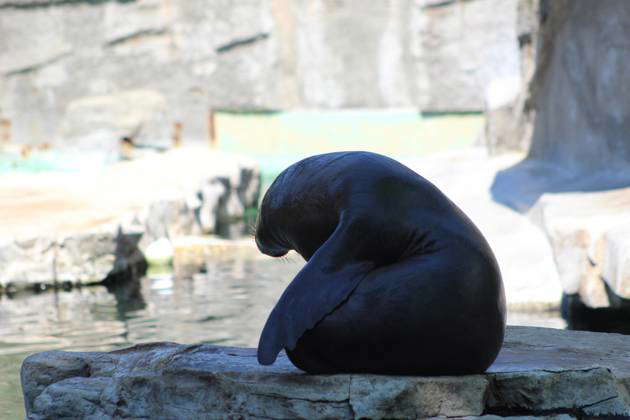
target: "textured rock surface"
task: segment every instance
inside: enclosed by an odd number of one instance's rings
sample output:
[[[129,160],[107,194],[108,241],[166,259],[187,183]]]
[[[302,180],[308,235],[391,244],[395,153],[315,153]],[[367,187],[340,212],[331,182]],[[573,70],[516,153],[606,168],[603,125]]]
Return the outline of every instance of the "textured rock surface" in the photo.
[[[137,145],[159,147],[166,148],[172,146],[171,132],[172,128],[166,118],[167,108],[166,99],[160,93],[149,90],[135,90],[109,95],[94,96],[81,98],[70,102],[66,108],[64,119],[61,123],[61,135],[65,140],[64,145],[70,147],[74,146],[86,150],[103,148],[107,151],[117,151],[121,139],[127,138]]]
[[[630,142],[628,138],[630,107],[630,78],[621,70],[630,64],[624,23],[630,18],[630,3],[623,0],[592,2],[587,0],[567,1],[522,0],[519,5],[519,39],[522,48],[523,70],[527,82],[518,101],[516,113],[518,123],[512,134],[518,143],[530,146],[527,159],[499,174],[493,187],[494,196],[500,201],[519,210],[528,210],[544,192],[589,191],[630,186]]]
[[[0,246],[0,288],[19,289],[31,285],[43,286],[68,282],[73,283],[91,283],[119,276],[130,278],[143,274],[146,269],[146,263],[143,255],[138,246],[142,232],[125,230],[115,226],[105,226],[86,232],[65,235],[22,238],[3,237]]]
[[[507,77],[506,78],[494,80],[488,86],[485,93],[484,111],[485,121],[483,140],[490,153],[494,155],[505,152],[514,151],[523,151],[526,149],[519,142],[519,138],[516,134],[516,128],[518,121],[518,103],[521,86],[521,78]]]
[[[4,200],[0,212],[0,287],[10,285],[17,286],[36,283],[50,284],[67,281],[78,283],[97,282],[116,274],[128,274],[142,268],[145,263],[141,250],[159,238],[173,239],[182,235],[213,232],[221,225],[243,216],[245,208],[256,207],[260,185],[260,177],[256,163],[248,159],[211,151],[207,148],[184,148],[161,154],[156,154],[136,161],[119,163],[98,171],[83,173],[81,177],[67,173],[27,174],[7,174],[0,183],[0,196]],[[207,185],[215,185],[210,195]]]
[[[610,300],[610,291],[619,297],[630,299],[630,268],[628,258],[628,250],[630,246],[630,188],[588,193],[544,194],[531,211],[532,218],[543,228],[551,244],[558,273],[564,292],[568,294],[578,294],[583,302],[590,307],[606,307],[615,303],[615,299]]]
[[[413,107],[428,110],[482,110],[484,85],[494,78],[518,73],[514,19],[516,0],[447,1],[440,6],[420,0],[399,0],[386,2],[334,1],[251,0],[236,2],[199,0],[177,1],[145,0],[128,1],[46,0],[0,1],[0,119],[10,123],[4,135],[18,144],[65,143],[68,135],[75,145],[79,134],[85,134],[85,122],[77,112],[85,112],[93,119],[109,119],[106,127],[85,137],[86,144],[115,141],[130,128],[110,119],[118,113],[120,98],[141,90],[158,99],[151,102],[152,115],[162,115],[160,121],[150,117],[140,130],[140,136],[160,144],[181,128],[182,138],[207,140],[209,109],[281,109],[300,108]],[[106,111],[101,115],[93,114],[98,105]]]
[[[483,109],[484,91],[493,80],[511,78],[520,79],[516,30],[516,1],[477,0],[473,1],[425,1],[424,10],[425,24],[422,29],[423,58],[426,62],[427,84],[427,101],[423,108],[432,111],[477,111]]]
[[[542,36],[541,32],[541,20],[543,16],[541,8],[541,2],[537,0],[518,0],[516,10],[516,37],[518,41],[520,77],[516,80],[498,79],[499,84],[490,84],[486,92],[484,110],[486,118],[486,125],[484,141],[489,150],[494,154],[509,151],[527,152],[531,144],[532,128],[531,120],[533,116],[530,97],[533,93],[533,88],[536,84],[537,69],[546,67],[549,54],[551,50],[549,41],[550,37],[546,36],[547,43],[539,47]],[[514,95],[512,91],[514,81],[518,84],[519,91]],[[545,25],[545,29],[554,25]],[[496,101],[497,96],[502,100]]]
[[[67,416],[89,418],[184,418],[193,415],[198,418],[237,417],[262,418],[423,418],[436,416],[498,418],[502,416],[527,415],[537,418],[575,418],[585,416],[630,416],[630,352],[630,336],[577,332],[527,327],[509,327],[504,347],[497,360],[486,374],[455,377],[410,377],[367,375],[309,376],[294,368],[283,354],[273,366],[264,367],[257,364],[254,350],[203,345],[180,345],[172,343],[147,344],[109,353],[73,353],[54,351],[32,355],[24,361],[21,375],[27,413],[30,419],[57,418]]]

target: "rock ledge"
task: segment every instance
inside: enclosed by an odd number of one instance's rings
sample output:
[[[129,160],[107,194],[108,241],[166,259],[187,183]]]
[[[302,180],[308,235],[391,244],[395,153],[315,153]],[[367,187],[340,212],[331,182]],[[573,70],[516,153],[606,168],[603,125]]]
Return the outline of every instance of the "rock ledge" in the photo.
[[[272,418],[381,418],[478,417],[525,416],[565,419],[595,416],[630,416],[630,336],[525,327],[509,327],[504,347],[497,360],[486,374],[455,377],[418,377],[366,375],[308,375],[294,368],[283,354],[273,366],[265,367],[256,364],[255,350],[207,345],[181,345],[173,343],[152,343],[107,353],[76,353],[56,351],[35,354],[24,360],[21,375],[28,419],[61,418]]]
[[[143,273],[146,268],[144,252],[152,242],[165,238],[172,241],[180,236],[204,233],[214,233],[238,219],[244,227],[243,219],[246,209],[256,207],[260,186],[260,174],[257,163],[249,158],[223,153],[199,146],[188,146],[150,155],[138,160],[117,163],[101,169],[79,173],[54,172],[41,174],[7,174],[0,182],[0,197],[4,201],[0,213],[0,290],[23,289],[34,285],[85,284],[134,277],[133,273]]]

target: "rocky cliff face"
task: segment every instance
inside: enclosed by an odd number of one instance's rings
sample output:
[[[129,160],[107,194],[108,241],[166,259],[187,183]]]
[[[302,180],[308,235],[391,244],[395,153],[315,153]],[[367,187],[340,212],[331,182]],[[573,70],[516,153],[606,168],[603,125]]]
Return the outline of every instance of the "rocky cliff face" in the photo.
[[[200,0],[0,0],[0,139],[33,144],[66,142],[82,129],[76,126],[77,110],[87,109],[92,125],[100,126],[100,131],[87,133],[88,145],[119,135],[120,124],[106,120],[117,117],[121,95],[141,91],[151,96],[149,103],[136,100],[124,102],[131,115],[147,117],[143,120],[127,119],[126,135],[138,135],[160,144],[167,143],[175,130],[185,139],[207,139],[209,109],[261,109],[379,107],[416,107],[429,111],[482,110],[484,86],[492,79],[518,73],[516,41],[514,27],[516,0],[436,1],[422,0],[393,0],[388,2],[279,0],[216,1]],[[97,122],[94,114],[108,103],[114,110],[104,109]]]
[[[588,307],[606,309],[599,312],[584,311],[593,321],[613,313],[607,307],[620,310],[618,317],[627,325],[630,302],[630,266],[625,255],[630,243],[628,236],[630,208],[630,164],[630,78],[626,70],[630,65],[630,53],[626,27],[630,17],[630,3],[622,0],[595,2],[584,0],[520,0],[518,34],[524,83],[518,97],[500,110],[492,110],[487,127],[497,135],[488,139],[495,150],[518,148],[529,151],[525,160],[498,173],[491,188],[495,199],[521,212],[529,212],[540,225],[549,238],[564,293]],[[510,122],[502,125],[502,118]]]
[[[524,81],[520,97],[514,104],[516,125],[512,127],[511,138],[505,138],[501,146],[529,151],[528,159],[555,164],[565,172],[598,171],[605,169],[626,169],[630,160],[630,144],[627,140],[630,108],[630,79],[622,69],[626,68],[630,59],[627,47],[625,25],[630,16],[630,3],[618,0],[608,2],[520,0],[518,10],[518,37],[521,55],[521,67]]]

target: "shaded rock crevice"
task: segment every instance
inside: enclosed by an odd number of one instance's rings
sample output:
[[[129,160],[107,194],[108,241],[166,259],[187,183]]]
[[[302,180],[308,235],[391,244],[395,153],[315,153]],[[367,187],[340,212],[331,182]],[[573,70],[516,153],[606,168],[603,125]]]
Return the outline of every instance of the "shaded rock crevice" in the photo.
[[[262,32],[248,37],[236,39],[227,43],[221,45],[215,48],[215,52],[218,54],[223,54],[231,51],[235,49],[253,44],[267,39],[270,37],[270,33],[266,32]]]
[[[71,52],[63,52],[63,53],[56,55],[45,60],[41,62],[36,63],[20,68],[8,71],[3,75],[8,78],[19,75],[25,75],[30,73],[39,71],[43,69],[48,66],[55,64],[64,59],[71,57],[74,54]]]
[[[0,9],[25,9],[23,10],[46,8],[58,6],[75,5],[85,4],[90,5],[97,5],[110,2],[125,3],[130,3],[138,1],[136,0],[9,0],[5,1],[0,1]]]
[[[108,41],[104,44],[104,47],[107,48],[113,47],[127,42],[134,41],[138,40],[144,37],[160,36],[170,33],[169,29],[165,28],[150,28],[136,31],[126,34],[117,38],[112,39]]]

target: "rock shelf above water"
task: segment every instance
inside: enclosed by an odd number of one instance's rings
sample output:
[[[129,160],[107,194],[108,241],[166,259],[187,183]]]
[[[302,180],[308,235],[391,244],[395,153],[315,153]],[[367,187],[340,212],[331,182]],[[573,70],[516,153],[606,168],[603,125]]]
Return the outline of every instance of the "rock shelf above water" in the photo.
[[[48,285],[63,283],[94,283],[116,275],[142,271],[146,264],[142,251],[152,242],[160,238],[174,238],[185,235],[214,232],[221,223],[226,224],[237,217],[242,219],[246,208],[256,206],[260,187],[260,174],[257,163],[249,158],[214,151],[207,147],[188,146],[130,161],[120,162],[98,170],[79,173],[54,172],[39,174],[13,173],[4,175],[0,183],[0,198],[3,204],[0,215],[0,288],[26,288],[29,284]]]
[[[594,416],[630,416],[630,336],[525,327],[508,327],[505,344],[497,360],[485,374],[454,377],[426,377],[347,374],[335,375],[308,375],[293,367],[283,353],[274,365],[266,367],[258,365],[254,349],[168,343],[152,343],[107,353],[81,353],[54,351],[35,354],[24,360],[21,376],[28,419],[61,418],[266,418],[418,418],[441,417],[495,418],[505,416],[567,419]]]

